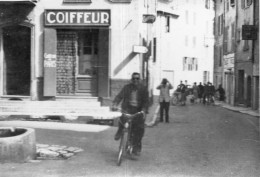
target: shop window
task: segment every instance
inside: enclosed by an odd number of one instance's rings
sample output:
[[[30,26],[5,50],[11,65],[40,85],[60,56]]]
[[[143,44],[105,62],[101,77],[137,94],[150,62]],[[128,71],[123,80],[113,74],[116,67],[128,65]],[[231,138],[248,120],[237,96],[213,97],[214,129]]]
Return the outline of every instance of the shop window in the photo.
[[[64,3],[91,3],[91,0],[63,0]]]

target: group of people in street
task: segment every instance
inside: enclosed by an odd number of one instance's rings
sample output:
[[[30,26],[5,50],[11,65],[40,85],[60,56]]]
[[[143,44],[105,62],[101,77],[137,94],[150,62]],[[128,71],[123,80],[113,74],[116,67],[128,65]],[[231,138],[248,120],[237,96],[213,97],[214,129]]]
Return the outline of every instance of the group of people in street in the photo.
[[[144,135],[145,124],[145,114],[148,113],[148,104],[149,106],[148,92],[147,88],[140,82],[140,73],[134,72],[131,77],[131,82],[123,87],[115,98],[113,102],[112,109],[117,107],[121,102],[121,108],[125,113],[132,114],[142,112],[144,116],[137,118],[132,121],[133,141],[134,148],[133,151],[134,154],[140,154],[142,147],[142,139]],[[213,84],[209,82],[202,85],[201,81],[198,86],[195,81],[192,88],[185,79],[185,84],[181,81],[174,93],[174,97],[176,97],[180,104],[184,106],[186,103],[186,98],[188,95],[192,95],[192,99],[194,103],[201,103],[205,104],[210,101],[214,101],[215,92],[219,92],[219,100],[224,102],[225,98],[225,91],[220,84],[216,90]],[[160,122],[163,122],[165,116],[165,122],[169,124],[169,109],[172,98],[169,91],[174,88],[171,83],[165,78],[163,78],[160,84],[157,88],[160,92],[159,98],[160,108]],[[119,123],[118,129],[115,135],[114,139],[119,140],[123,132],[124,124],[122,119]]]
[[[193,83],[192,87],[189,86],[191,85],[185,84],[184,85],[182,81],[180,81],[180,83],[174,93],[174,95],[177,99],[177,100],[181,105],[185,105],[187,99],[186,99],[188,95],[192,95],[191,99],[189,100],[193,103],[203,103],[205,106],[205,104],[214,103],[216,93],[218,92],[219,97],[219,101],[224,101],[225,99],[225,91],[221,84],[220,84],[218,88],[216,89],[214,85],[210,82],[205,83],[202,85],[201,81],[198,86],[196,82]],[[187,81],[184,82],[187,83]]]

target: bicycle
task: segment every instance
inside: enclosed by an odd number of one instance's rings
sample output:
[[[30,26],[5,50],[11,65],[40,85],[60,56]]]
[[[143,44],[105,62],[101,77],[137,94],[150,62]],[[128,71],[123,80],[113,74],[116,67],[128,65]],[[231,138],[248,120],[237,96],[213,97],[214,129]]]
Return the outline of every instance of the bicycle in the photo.
[[[143,116],[139,118],[143,118],[144,114],[143,112],[138,112],[134,114],[130,114],[122,113],[122,117],[121,115],[119,122],[122,118],[124,121],[122,123],[124,127],[120,139],[119,149],[118,152],[117,165],[120,166],[122,161],[123,157],[127,155],[130,157],[132,157],[133,149],[133,141],[132,143],[133,137],[133,133],[131,132],[132,126],[132,122],[133,118],[135,118],[141,116]]]

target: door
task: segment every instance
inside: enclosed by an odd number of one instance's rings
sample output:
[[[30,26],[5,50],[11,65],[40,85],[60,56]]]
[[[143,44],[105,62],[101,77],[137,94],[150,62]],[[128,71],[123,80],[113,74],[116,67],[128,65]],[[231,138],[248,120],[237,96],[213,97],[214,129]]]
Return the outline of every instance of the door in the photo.
[[[247,79],[247,107],[251,107],[251,93],[252,83],[251,76],[248,76]]]
[[[97,68],[98,64],[98,29],[88,29],[90,30],[85,30],[78,33],[78,55],[76,73],[76,94],[82,94],[92,96],[97,96],[98,86],[97,88],[98,78],[98,72]]]
[[[3,38],[4,60],[4,78],[3,76],[4,84],[4,95],[19,95],[30,96],[31,67],[31,29],[28,27],[16,25],[14,26],[3,27]]]
[[[238,103],[244,104],[244,70],[239,70],[238,73]]]

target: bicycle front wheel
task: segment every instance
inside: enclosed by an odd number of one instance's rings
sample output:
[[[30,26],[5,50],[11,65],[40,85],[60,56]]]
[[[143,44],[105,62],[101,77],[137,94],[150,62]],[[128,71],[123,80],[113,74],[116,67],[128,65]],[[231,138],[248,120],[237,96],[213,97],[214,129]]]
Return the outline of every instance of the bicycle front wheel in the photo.
[[[125,133],[123,133],[120,140],[119,151],[118,152],[117,165],[120,166],[122,161],[123,156],[125,153],[126,142]]]

